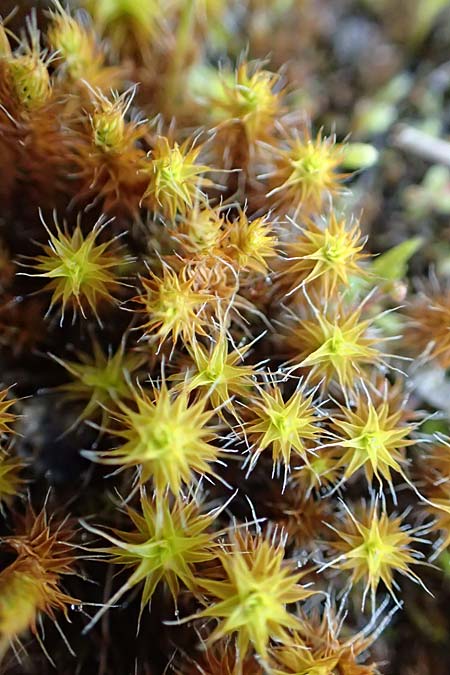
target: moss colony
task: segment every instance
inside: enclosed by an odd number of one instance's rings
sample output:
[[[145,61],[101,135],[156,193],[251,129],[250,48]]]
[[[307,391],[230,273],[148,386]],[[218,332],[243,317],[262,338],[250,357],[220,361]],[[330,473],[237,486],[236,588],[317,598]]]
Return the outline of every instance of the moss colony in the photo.
[[[450,501],[449,385],[444,371],[450,367],[450,314],[448,230],[449,147],[444,138],[448,64],[439,67],[450,29],[445,3],[413,1],[406,3],[251,0],[94,0],[69,7],[56,2],[5,5],[0,31],[0,349],[2,387],[0,393],[0,659],[3,673],[234,675],[420,675],[448,673]]]

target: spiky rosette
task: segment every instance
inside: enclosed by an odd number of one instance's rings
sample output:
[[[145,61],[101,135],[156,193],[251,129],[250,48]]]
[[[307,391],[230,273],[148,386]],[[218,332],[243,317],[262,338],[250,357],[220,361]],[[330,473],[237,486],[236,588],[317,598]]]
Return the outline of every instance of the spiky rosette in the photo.
[[[201,643],[198,655],[193,658],[186,654],[177,660],[174,665],[174,672],[178,675],[217,675],[263,675],[264,671],[262,667],[258,662],[254,655],[250,655],[243,659],[240,656],[237,650],[235,640],[226,638],[215,642],[208,647],[204,642]]]
[[[221,74],[220,88],[208,102],[208,108],[212,121],[219,124],[219,129],[237,124],[242,126],[245,139],[249,145],[254,145],[256,141],[267,140],[277,118],[282,110],[282,93],[279,85],[280,76],[262,68],[261,64],[244,62],[232,74],[225,71]]]
[[[277,237],[275,236],[272,223],[268,217],[261,217],[250,220],[243,210],[227,227],[225,233],[225,251],[238,270],[254,271],[260,274],[266,274],[269,270],[270,260],[275,258],[276,254]]]
[[[251,647],[261,657],[266,658],[271,640],[284,643],[292,640],[287,630],[299,627],[299,619],[287,610],[287,605],[306,599],[315,593],[298,583],[303,576],[303,572],[294,572],[292,565],[284,561],[284,549],[281,543],[272,544],[261,536],[254,537],[237,531],[231,535],[229,544],[224,545],[217,555],[223,570],[223,580],[198,579],[198,583],[211,598],[209,605],[198,614],[199,617],[218,619],[218,624],[209,637],[208,644],[236,633],[237,647],[241,659],[245,658]]]
[[[150,602],[156,588],[160,582],[165,582],[176,604],[181,586],[197,593],[198,585],[195,569],[196,564],[214,560],[216,545],[211,529],[216,516],[214,511],[202,515],[199,505],[195,499],[177,499],[171,504],[169,499],[150,498],[142,491],[139,511],[127,507],[126,512],[134,528],[130,531],[113,530],[109,533],[84,524],[88,530],[108,540],[113,546],[99,551],[108,554],[109,561],[132,571],[127,581],[97,614],[86,629],[90,629],[110,606],[115,603],[129,590],[143,583],[141,602],[141,613]]]
[[[75,320],[78,310],[85,319],[86,310],[90,310],[100,323],[98,311],[101,304],[115,302],[111,291],[121,286],[116,270],[131,260],[118,250],[113,252],[114,240],[98,243],[97,239],[103,230],[110,222],[101,217],[89,233],[85,236],[82,230],[80,217],[74,230],[71,235],[65,226],[65,232],[60,228],[54,213],[54,222],[55,232],[50,231],[41,214],[41,220],[49,236],[49,245],[41,245],[43,253],[36,257],[36,262],[32,265],[36,271],[27,275],[50,280],[43,290],[53,291],[48,312],[51,312],[56,305],[61,305],[61,324],[64,320],[66,309],[71,306]]]
[[[155,385],[150,392],[139,389],[134,391],[132,405],[117,401],[119,412],[113,414],[120,426],[105,430],[112,435],[122,440],[123,444],[113,450],[86,453],[89,458],[99,462],[124,468],[133,467],[138,469],[139,482],[144,483],[151,479],[154,487],[158,494],[163,495],[167,490],[178,496],[183,485],[190,485],[198,474],[215,475],[211,464],[219,458],[220,450],[210,442],[215,438],[214,428],[210,423],[215,414],[214,410],[205,411],[205,397],[200,398],[194,403],[189,403],[189,394],[185,387],[179,393],[168,389],[164,381],[158,389]]]
[[[229,341],[223,328],[209,348],[203,345],[195,339],[187,346],[188,351],[191,358],[193,367],[189,368],[181,386],[189,391],[198,391],[210,401],[213,407],[219,407],[224,405],[232,410],[232,396],[239,396],[245,398],[250,391],[254,383],[253,378],[254,370],[253,366],[241,364],[251,345],[247,345],[229,351]]]
[[[450,289],[440,287],[436,282],[427,288],[410,302],[406,311],[408,320],[406,325],[404,339],[406,344],[414,355],[432,359],[442,367],[446,369],[450,367]]]
[[[142,120],[130,118],[129,112],[136,90],[134,87],[120,94],[114,92],[108,97],[101,90],[89,88],[90,97],[89,112],[83,116],[81,128],[71,141],[72,158],[77,168],[76,175],[81,183],[74,201],[82,203],[89,199],[93,203],[100,202],[104,211],[138,215],[140,202],[146,186],[145,178],[139,173],[145,164],[145,152],[142,146],[142,140],[145,135],[145,127]]]
[[[143,292],[133,299],[138,305],[137,311],[145,315],[147,319],[140,327],[146,338],[152,341],[158,341],[160,345],[171,336],[174,345],[180,338],[187,346],[193,339],[195,334],[205,335],[206,312],[204,307],[215,300],[213,295],[196,291],[194,287],[195,279],[189,273],[188,268],[184,267],[177,273],[164,263],[162,270],[162,275],[158,275],[150,271],[150,277],[141,279]]]
[[[273,161],[274,167],[271,171],[264,173],[260,177],[268,182],[270,189],[267,195],[278,210],[292,211],[294,215],[300,212],[308,214],[320,211],[327,195],[335,195],[342,191],[342,183],[347,175],[337,170],[342,161],[343,154],[342,147],[335,144],[335,138],[323,136],[321,129],[314,139],[307,128],[302,134],[298,133],[286,137],[284,143],[285,147],[271,146],[270,150],[274,157]]]
[[[258,389],[259,396],[252,398],[249,408],[249,414],[251,418],[245,425],[246,433],[251,444],[253,457],[251,464],[253,464],[262,452],[268,448],[272,449],[272,458],[275,465],[282,463],[288,470],[293,456],[308,464],[310,458],[309,451],[321,432],[317,422],[317,413],[313,404],[313,395],[305,393],[304,388],[300,387],[285,401],[280,385],[274,385],[264,389]]]
[[[106,410],[114,407],[115,402],[132,398],[132,377],[145,361],[145,357],[142,353],[125,351],[125,344],[123,340],[118,349],[114,352],[110,349],[106,355],[97,340],[93,340],[93,355],[77,352],[78,361],[67,361],[53,355],[51,356],[72,375],[73,381],[59,386],[58,390],[64,393],[65,400],[72,402],[86,402],[85,406],[74,424],[75,426],[82,420],[92,420],[101,416],[101,427],[106,426],[110,413]]]
[[[21,211],[28,208],[34,217],[37,206],[53,208],[67,187],[67,143],[71,133],[65,117],[65,103],[60,95],[60,90],[50,75],[49,66],[55,55],[41,49],[41,35],[37,27],[36,16],[32,16],[27,22],[27,31],[20,39],[11,34],[12,39],[18,42],[16,49],[0,54],[0,156],[3,179],[0,186],[0,196],[3,208],[7,207]]]
[[[50,24],[47,31],[47,41],[55,51],[60,73],[72,83],[83,80],[92,86],[104,88],[113,86],[114,79],[118,76],[120,69],[107,66],[105,50],[101,45],[93,27],[86,19],[85,15],[77,14],[73,16],[60,4],[59,0],[54,0],[54,8],[49,11]]]
[[[359,469],[364,468],[367,480],[371,483],[374,476],[381,485],[384,479],[392,486],[392,472],[397,473],[407,480],[405,472],[405,448],[415,443],[411,436],[417,425],[405,423],[402,419],[402,410],[391,411],[387,396],[375,405],[366,392],[358,393],[354,408],[340,406],[340,413],[333,417],[333,427],[339,440],[332,443],[341,449],[341,457],[338,465],[344,468],[342,480],[347,480],[356,473]]]
[[[290,295],[302,287],[312,285],[326,298],[332,297],[339,286],[345,287],[349,285],[351,277],[364,275],[364,271],[359,263],[368,256],[362,252],[364,243],[358,221],[348,224],[344,217],[338,217],[333,210],[328,217],[321,222],[316,223],[309,219],[298,234],[294,234],[294,239],[285,245],[286,263],[282,264],[281,286]]]
[[[258,142],[269,142],[273,134],[277,119],[283,112],[283,101],[284,93],[280,76],[265,69],[261,64],[244,61],[236,69],[234,73],[224,70],[217,75],[216,86],[211,86],[211,93],[206,90],[203,102],[210,122],[215,125],[214,147],[219,165],[228,169],[238,167],[244,170],[249,169],[257,151]]]
[[[321,446],[313,451],[308,458],[308,462],[298,468],[292,472],[292,482],[299,487],[300,491],[305,491],[308,496],[314,491],[318,492],[322,490],[326,490],[338,482],[341,471],[341,450],[337,447],[327,447],[325,442],[325,447]]]
[[[13,430],[11,426],[17,419],[19,416],[10,410],[17,403],[17,399],[16,399],[10,395],[10,388],[0,390],[0,434],[12,434]]]
[[[368,377],[365,373],[369,366],[381,366],[384,362],[384,356],[376,346],[380,341],[371,330],[374,319],[362,319],[363,305],[354,308],[340,304],[322,309],[311,307],[305,319],[300,318],[291,326],[287,339],[288,348],[295,354],[291,360],[295,366],[309,371],[312,381],[321,383],[325,386],[334,381],[338,383],[344,392],[350,392],[361,378]]]
[[[206,197],[203,190],[213,184],[211,180],[202,176],[212,168],[197,161],[202,150],[202,145],[195,146],[192,140],[188,139],[180,145],[176,142],[171,142],[166,136],[158,136],[155,141],[146,166],[142,171],[147,180],[147,185],[141,204],[173,221],[177,214],[184,216],[193,208],[195,203],[205,201]]]
[[[9,51],[2,55],[6,69],[6,77],[16,99],[17,105],[25,111],[30,112],[43,106],[50,98],[52,89],[48,65],[54,57],[45,50],[41,50],[41,34],[37,27],[36,16],[27,21],[27,34],[19,43],[18,47],[13,53]]]
[[[326,523],[330,521],[331,515],[331,508],[330,501],[316,496],[294,481],[290,481],[285,490],[280,493],[279,485],[268,486],[267,491],[264,496],[264,506],[267,510],[269,521],[269,530],[275,524],[285,532],[287,537],[287,545],[294,545],[296,549],[317,552],[318,549],[325,548],[323,541],[327,532]]]
[[[178,243],[181,249],[184,258],[193,260],[207,256],[220,255],[223,251],[224,227],[224,216],[223,211],[217,208],[213,208],[210,204],[201,205],[197,203],[191,211],[184,217],[180,219],[180,221],[171,233],[174,238]]]
[[[381,581],[397,603],[394,588],[399,588],[394,579],[395,573],[399,573],[418,583],[422,583],[417,575],[411,568],[421,557],[414,545],[421,541],[416,536],[417,530],[410,529],[404,524],[402,516],[390,516],[383,507],[380,511],[379,503],[373,502],[369,508],[362,507],[360,514],[355,516],[347,507],[342,526],[330,526],[336,536],[330,543],[331,549],[337,552],[337,556],[324,566],[350,572],[349,585],[353,586],[362,581],[364,585],[362,604],[364,609],[366,596],[370,593],[372,608],[375,607],[377,589]]]
[[[21,476],[21,473],[24,467],[24,462],[20,459],[3,450],[0,450],[0,507],[4,504],[9,504],[20,491],[25,481]]]
[[[424,483],[424,493],[427,498],[427,503],[423,505],[424,512],[431,517],[430,530],[439,534],[439,538],[435,544],[433,557],[436,557],[446,550],[450,545],[450,440],[444,437],[439,437],[436,443],[430,447],[418,465],[418,474]]]
[[[377,675],[379,671],[376,664],[367,662],[367,651],[374,641],[376,635],[375,620],[358,633],[351,633],[345,637],[349,632],[336,610],[327,603],[322,618],[317,610],[309,614],[303,613],[301,617],[301,627],[298,632],[294,632],[291,644],[276,647],[271,650],[270,661],[271,671],[277,675],[344,675]],[[389,621],[376,614],[374,616],[378,623]]]

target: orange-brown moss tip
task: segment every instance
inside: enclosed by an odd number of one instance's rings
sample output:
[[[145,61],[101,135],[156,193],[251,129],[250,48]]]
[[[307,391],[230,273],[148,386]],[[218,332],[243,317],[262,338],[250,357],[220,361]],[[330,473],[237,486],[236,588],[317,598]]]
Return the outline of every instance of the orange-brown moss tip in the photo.
[[[230,536],[229,543],[224,544],[217,556],[223,569],[223,578],[215,580],[198,579],[198,583],[210,598],[210,604],[197,615],[200,618],[211,618],[219,621],[206,642],[209,644],[228,636],[236,635],[237,647],[241,659],[245,658],[252,647],[261,658],[267,658],[270,640],[274,640],[283,643],[289,643],[292,638],[288,631],[298,628],[300,621],[296,616],[288,611],[287,606],[310,597],[314,592],[299,584],[304,573],[293,570],[293,565],[284,560],[284,549],[281,543],[273,544],[261,536],[254,537],[237,531]]]
[[[264,675],[265,671],[254,655],[249,655],[242,660],[237,650],[235,640],[227,638],[212,643],[209,647],[202,643],[195,657],[193,657],[189,654],[185,654],[180,658],[176,659],[173,668],[176,675],[199,675],[199,673],[206,675]]]
[[[251,271],[265,275],[269,270],[270,261],[275,259],[276,255],[277,238],[274,232],[273,224],[268,216],[250,220],[242,210],[238,217],[229,224],[225,231],[225,252],[238,272],[242,270]]]
[[[115,239],[100,243],[96,242],[101,233],[110,222],[101,217],[87,235],[82,234],[81,217],[71,235],[66,226],[63,232],[60,227],[54,214],[54,233],[49,228],[41,216],[41,220],[49,236],[49,245],[41,245],[43,252],[32,265],[36,271],[27,275],[49,280],[43,290],[53,291],[48,314],[56,305],[60,305],[61,319],[62,324],[67,308],[72,307],[74,320],[79,310],[84,319],[90,310],[101,324],[98,312],[102,302],[111,303],[115,301],[112,291],[121,286],[116,270],[131,260],[119,249],[114,250]]]
[[[192,140],[188,139],[180,145],[176,142],[171,143],[166,136],[157,136],[146,166],[142,171],[147,181],[147,187],[141,201],[145,207],[173,221],[177,214],[186,215],[196,202],[202,202],[206,200],[204,189],[213,185],[211,180],[202,175],[212,170],[210,166],[197,163],[202,149],[201,145],[196,146]]]
[[[214,475],[214,470],[211,464],[218,459],[221,451],[211,443],[216,435],[211,421],[215,414],[215,410],[205,411],[206,402],[204,396],[193,403],[189,403],[189,392],[184,388],[178,393],[168,389],[164,381],[159,388],[155,387],[149,392],[140,389],[135,391],[132,403],[117,402],[118,411],[113,417],[121,424],[119,428],[106,429],[111,435],[122,440],[123,444],[114,449],[97,453],[86,453],[92,460],[122,468],[133,467],[138,469],[139,482],[144,483],[151,480],[156,491],[160,496],[168,491],[175,495],[179,494],[183,486],[191,484],[199,474]]]
[[[75,426],[82,420],[91,420],[101,417],[101,427],[106,426],[110,413],[107,409],[113,409],[116,402],[133,398],[132,387],[132,377],[144,363],[146,358],[142,353],[125,351],[125,342],[123,341],[115,352],[110,348],[106,354],[95,339],[93,345],[93,354],[77,353],[78,361],[66,361],[52,354],[52,358],[65,368],[72,377],[74,381],[59,386],[58,390],[64,393],[64,399],[69,402],[84,402],[85,406],[76,421]]]
[[[332,527],[335,537],[330,543],[330,547],[337,553],[336,557],[323,567],[333,567],[350,573],[349,585],[353,586],[362,580],[364,586],[362,605],[364,610],[366,596],[370,594],[372,608],[375,607],[377,589],[381,581],[397,603],[394,588],[399,588],[394,580],[395,573],[399,573],[416,582],[422,583],[416,573],[412,571],[411,566],[418,563],[422,555],[413,547],[420,541],[415,535],[418,531],[406,528],[401,516],[390,516],[384,508],[380,509],[379,504],[375,502],[368,508],[361,508],[361,514],[354,515],[347,507],[341,526]]]
[[[36,633],[36,623],[40,614],[44,614],[56,621],[56,612],[61,612],[67,616],[69,605],[78,604],[78,600],[67,595],[60,589],[60,580],[62,576],[74,574],[74,563],[76,558],[73,543],[74,531],[66,521],[56,522],[48,518],[44,508],[37,515],[29,505],[24,517],[19,522],[14,535],[4,537],[3,541],[4,545],[14,550],[18,556],[14,561],[0,572],[0,644],[4,646],[17,639],[28,630]]]
[[[216,544],[211,529],[216,515],[215,511],[205,514],[201,513],[200,506],[195,499],[177,499],[171,504],[169,499],[149,498],[142,492],[139,511],[126,507],[127,514],[133,526],[131,531],[112,530],[110,533],[85,525],[88,530],[108,540],[113,546],[99,551],[108,554],[109,562],[132,570],[131,574],[125,583],[97,614],[86,629],[90,629],[111,605],[117,602],[123,594],[137,585],[143,584],[141,600],[141,613],[150,602],[156,588],[160,582],[165,582],[176,604],[181,586],[197,592],[196,565],[213,560],[216,555]]]
[[[76,176],[80,182],[79,189],[73,200],[80,204],[88,200],[102,202],[103,210],[108,212],[114,210],[137,216],[139,212],[139,204],[146,187],[145,177],[139,173],[145,164],[146,154],[142,146],[146,131],[145,120],[139,119],[129,111],[137,88],[133,87],[119,95],[113,91],[108,97],[97,88],[88,87],[89,99],[89,112],[84,113],[80,130],[70,140],[72,159],[76,166]]]
[[[299,231],[298,235],[294,230],[294,238],[285,245],[286,263],[282,264],[281,272],[282,276],[281,283],[289,296],[303,286],[311,285],[325,298],[333,296],[339,287],[347,287],[352,276],[362,276],[367,273],[361,268],[360,262],[369,256],[363,253],[364,243],[358,221],[348,223],[346,217],[338,217],[335,212],[331,212],[329,216],[321,222],[308,221],[301,227],[295,226]]]
[[[450,444],[448,439],[440,438],[426,452],[419,463],[417,473],[424,485],[423,490],[427,500],[423,507],[424,512],[433,518],[428,528],[434,533],[438,533],[439,537],[435,543],[432,558],[435,558],[450,546]]]
[[[267,195],[278,210],[291,212],[295,215],[301,211],[304,214],[320,213],[326,197],[342,192],[342,183],[347,175],[338,171],[343,155],[342,149],[335,141],[334,137],[324,137],[320,130],[315,138],[306,130],[302,133],[297,133],[286,137],[282,145],[273,145],[270,149],[273,154],[273,168],[259,177],[268,182],[269,188]]]
[[[409,349],[411,354],[432,360],[445,369],[450,368],[450,289],[441,287],[436,283],[414,298],[408,305],[406,311],[407,320],[404,335],[404,343]]]
[[[5,389],[0,390],[0,434],[10,434],[14,433],[13,429],[11,426],[17,421],[18,415],[11,411],[11,408],[19,401],[10,395],[10,388]]]
[[[200,205],[198,202],[186,216],[182,218],[171,231],[172,236],[177,242],[181,250],[183,257],[193,260],[209,256],[219,255],[223,253],[224,225],[224,219],[223,210],[218,208],[214,208],[209,204]]]
[[[284,491],[280,494],[279,484],[271,484],[264,496],[264,503],[268,508],[267,512],[269,520],[268,529],[272,528],[274,523],[286,534],[288,546],[293,545],[296,549],[316,554],[319,549],[327,547],[323,542],[328,532],[326,524],[332,517],[331,501],[314,495],[309,492],[301,485],[294,481],[290,481]]]
[[[126,151],[133,149],[134,143],[142,134],[137,125],[126,121],[126,117],[133,99],[134,88],[121,95],[114,93],[111,99],[104,95],[99,91],[93,91],[93,104],[94,108],[90,118],[93,145],[105,153],[122,154]]]

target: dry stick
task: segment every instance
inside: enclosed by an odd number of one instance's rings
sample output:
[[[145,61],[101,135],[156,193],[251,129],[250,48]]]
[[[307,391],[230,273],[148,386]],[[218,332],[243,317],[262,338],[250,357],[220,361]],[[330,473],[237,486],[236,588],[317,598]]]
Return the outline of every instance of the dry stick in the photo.
[[[431,162],[445,165],[450,167],[450,142],[435,137],[425,132],[408,125],[396,125],[393,130],[392,137],[392,145],[406,152],[420,157]]]

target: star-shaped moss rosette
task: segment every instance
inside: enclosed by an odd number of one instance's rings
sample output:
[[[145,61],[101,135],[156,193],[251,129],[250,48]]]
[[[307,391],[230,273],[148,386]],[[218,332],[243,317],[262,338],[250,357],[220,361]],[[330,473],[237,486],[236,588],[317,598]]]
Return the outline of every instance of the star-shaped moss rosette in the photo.
[[[125,341],[122,341],[118,349],[114,351],[110,349],[105,353],[97,340],[92,340],[92,354],[79,352],[77,361],[70,361],[51,355],[53,359],[63,367],[72,377],[72,381],[61,385],[57,389],[64,393],[64,399],[68,402],[84,402],[85,406],[71,428],[75,428],[80,421],[100,419],[100,428],[106,427],[111,411],[117,401],[125,401],[133,398],[133,377],[135,380],[136,373],[143,365],[146,359],[142,353],[132,351],[126,352]]]
[[[281,544],[276,545],[260,536],[254,537],[236,531],[218,553],[218,559],[223,569],[223,579],[199,579],[198,583],[210,598],[208,606],[199,613],[198,617],[214,619],[218,622],[208,640],[208,644],[227,636],[236,635],[238,652],[243,660],[251,648],[260,656],[266,659],[270,641],[275,640],[284,643],[289,643],[291,639],[289,631],[298,627],[300,622],[296,615],[288,611],[288,605],[304,600],[315,593],[299,583],[305,572],[294,571],[293,565],[284,560],[284,550]]]
[[[216,544],[211,528],[218,512],[202,514],[198,502],[194,499],[176,499],[171,505],[168,499],[150,498],[142,490],[139,511],[127,506],[126,513],[135,528],[131,531],[122,531],[114,529],[110,532],[98,529],[84,522],[85,528],[112,543],[111,547],[99,549],[100,553],[107,553],[107,561],[132,571],[127,580],[95,616],[84,630],[88,632],[108,609],[120,600],[123,595],[138,585],[142,587],[140,614],[149,603],[160,581],[166,584],[176,604],[181,587],[195,591],[199,588],[196,576],[196,565],[213,560],[216,555]]]
[[[274,465],[283,464],[287,469],[295,459],[307,463],[315,457],[310,452],[321,433],[318,423],[317,411],[313,403],[314,394],[305,392],[301,386],[285,401],[280,387],[276,384],[265,389],[258,389],[258,396],[252,398],[249,407],[249,415],[252,419],[245,423],[245,431],[251,446],[252,457],[250,464],[250,470],[262,452],[270,447]]]
[[[308,287],[312,285],[326,298],[333,296],[337,288],[349,286],[351,278],[357,276],[364,276],[368,274],[362,267],[360,262],[369,256],[363,250],[365,241],[362,237],[358,221],[348,223],[345,217],[339,217],[333,210],[328,217],[316,223],[308,219],[306,226],[298,227],[299,232],[294,239],[285,245],[286,262],[282,268],[281,286],[287,288],[287,296],[291,295],[304,286]]]
[[[372,370],[374,366],[383,366],[386,362],[386,356],[377,348],[383,338],[377,336],[373,328],[375,318],[362,318],[363,305],[348,307],[339,302],[334,308],[325,306],[325,310],[312,306],[308,310],[305,318],[298,316],[291,325],[287,338],[287,346],[294,355],[291,360],[295,368],[301,368],[310,373],[310,380],[325,387],[333,381],[338,383],[343,392],[351,392],[360,380],[365,378]]]
[[[359,469],[363,468],[368,482],[372,483],[373,477],[381,484],[385,481],[392,487],[392,473],[400,474],[409,484],[410,482],[405,472],[406,466],[406,458],[405,449],[417,442],[411,436],[417,427],[417,423],[406,423],[402,418],[402,408],[392,411],[386,397],[375,405],[365,391],[359,393],[353,409],[341,406],[340,413],[333,417],[333,427],[339,439],[332,444],[338,446],[341,452],[341,457],[338,463],[343,469],[343,481],[350,479]]]
[[[334,136],[326,137],[321,131],[314,137],[306,127],[302,133],[286,134],[285,139],[278,145],[273,145],[267,148],[267,152],[273,154],[273,168],[258,177],[267,181],[270,187],[267,195],[278,212],[290,212],[295,216],[300,212],[306,215],[320,211],[327,196],[343,193],[343,181],[348,175],[338,170],[343,158],[343,148],[337,144]]]
[[[79,312],[85,320],[90,310],[101,326],[99,311],[100,304],[117,302],[112,292],[120,288],[121,282],[117,271],[131,259],[116,247],[114,239],[101,243],[97,239],[108,224],[104,218],[100,218],[90,232],[85,236],[82,231],[80,219],[71,234],[66,227],[64,231],[59,226],[54,213],[54,233],[49,229],[41,214],[41,220],[49,236],[49,244],[41,245],[43,253],[35,257],[35,262],[29,263],[37,271],[28,273],[27,276],[39,277],[47,281],[44,291],[51,291],[52,295],[48,312],[52,311],[55,306],[60,306],[61,325],[64,321],[66,310],[70,307],[75,318]]]
[[[364,585],[362,604],[363,610],[368,593],[371,600],[372,610],[376,605],[376,592],[381,581],[398,604],[394,589],[398,587],[394,579],[394,574],[399,573],[422,585],[421,578],[410,568],[421,560],[422,556],[417,547],[421,540],[417,537],[418,529],[407,529],[401,516],[390,516],[383,507],[382,510],[375,501],[369,508],[362,508],[360,514],[354,515],[350,509],[346,508],[342,525],[330,526],[336,536],[330,543],[332,550],[337,551],[337,556],[323,567],[333,567],[350,573],[349,585],[354,586],[362,581]]]
[[[170,491],[174,496],[179,494],[183,486],[190,485],[202,475],[215,476],[213,465],[222,453],[214,443],[217,425],[213,423],[215,409],[206,410],[206,401],[204,397],[190,403],[189,394],[186,390],[178,391],[168,389],[164,381],[159,387],[153,386],[151,390],[135,389],[131,403],[117,402],[118,412],[114,412],[114,419],[119,422],[119,427],[114,426],[104,430],[122,442],[119,446],[111,450],[99,451],[85,451],[85,456],[95,461],[123,469],[132,468],[137,470],[139,484],[151,481],[157,493],[161,496]]]

